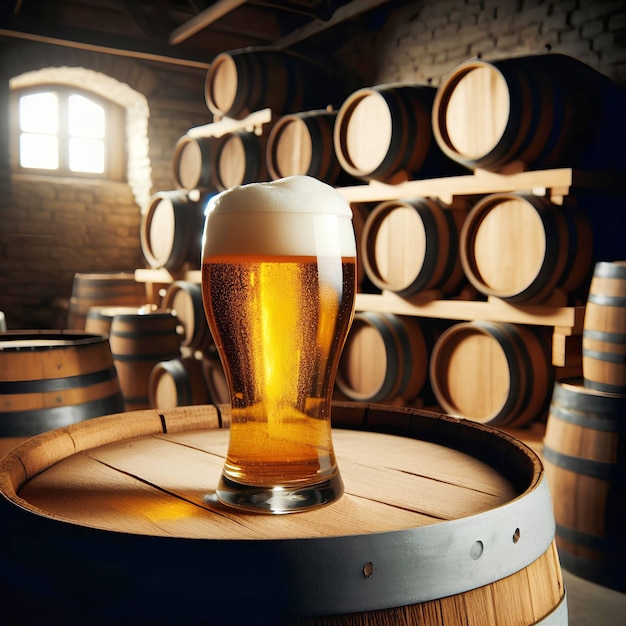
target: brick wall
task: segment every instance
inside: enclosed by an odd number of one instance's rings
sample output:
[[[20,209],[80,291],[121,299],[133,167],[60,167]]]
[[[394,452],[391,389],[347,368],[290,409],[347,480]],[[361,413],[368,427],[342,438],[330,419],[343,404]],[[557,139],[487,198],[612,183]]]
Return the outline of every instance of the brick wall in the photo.
[[[621,0],[418,0],[406,3],[372,33],[349,42],[339,51],[339,58],[355,88],[391,81],[412,81],[437,85],[445,74],[467,58],[478,55],[487,58],[552,51],[565,53],[583,60],[617,82],[626,83],[626,4]],[[53,327],[64,324],[63,302],[69,298],[74,272],[129,271],[145,265],[139,243],[140,204],[136,185],[58,181],[10,176],[8,165],[8,135],[6,123],[0,123],[0,302],[10,328]],[[129,86],[147,98],[149,109],[147,136],[151,192],[174,188],[171,161],[176,140],[191,127],[212,121],[204,103],[203,85],[206,71],[142,63],[131,59],[38,44],[0,39],[0,111],[7,108],[9,78],[48,66],[82,67],[106,75]]]

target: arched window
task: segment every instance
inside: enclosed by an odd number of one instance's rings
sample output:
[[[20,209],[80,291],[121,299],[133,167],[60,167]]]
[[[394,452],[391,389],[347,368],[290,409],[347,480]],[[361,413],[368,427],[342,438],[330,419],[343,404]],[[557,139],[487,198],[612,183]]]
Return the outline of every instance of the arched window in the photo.
[[[66,176],[85,176],[118,180],[122,180],[125,172],[124,110],[119,106],[96,95],[71,86],[55,85],[38,85],[12,91],[15,104],[12,108],[16,116],[14,144],[14,164],[19,171]]]

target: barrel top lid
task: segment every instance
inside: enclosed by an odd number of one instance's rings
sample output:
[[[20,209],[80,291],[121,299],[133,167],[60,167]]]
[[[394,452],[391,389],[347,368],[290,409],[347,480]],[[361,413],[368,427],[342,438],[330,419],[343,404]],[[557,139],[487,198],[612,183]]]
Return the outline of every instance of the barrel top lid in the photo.
[[[106,337],[99,335],[86,333],[82,331],[62,330],[56,331],[30,330],[15,330],[5,332],[0,335],[0,351],[41,350],[60,348],[68,346],[84,345],[106,341]]]
[[[353,216],[348,202],[333,187],[310,176],[291,176],[279,180],[263,183],[252,183],[231,188],[213,197],[208,205],[207,214],[231,213],[235,212],[244,213],[322,213],[348,217]]]

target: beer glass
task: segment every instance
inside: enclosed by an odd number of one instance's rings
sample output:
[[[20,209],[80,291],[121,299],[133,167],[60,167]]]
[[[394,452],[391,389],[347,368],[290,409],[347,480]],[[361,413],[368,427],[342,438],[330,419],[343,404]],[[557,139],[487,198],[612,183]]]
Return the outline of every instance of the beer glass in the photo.
[[[331,187],[309,176],[295,176],[267,183],[254,183],[230,189],[214,197],[208,206],[203,236],[202,287],[204,310],[230,387],[232,417],[228,453],[215,495],[223,504],[251,511],[285,513],[300,511],[332,502],[343,494],[343,482],[336,462],[331,435],[331,398],[340,354],[354,314],[356,270],[356,247],[350,207],[343,197]]]

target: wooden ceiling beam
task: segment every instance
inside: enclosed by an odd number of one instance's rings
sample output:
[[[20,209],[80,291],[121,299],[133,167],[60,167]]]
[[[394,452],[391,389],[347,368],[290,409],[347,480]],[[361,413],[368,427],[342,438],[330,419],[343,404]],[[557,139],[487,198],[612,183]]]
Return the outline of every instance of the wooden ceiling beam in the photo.
[[[193,35],[202,30],[240,6],[246,3],[247,0],[218,0],[217,2],[175,29],[170,33],[169,40],[170,45],[176,45],[184,41]]]

